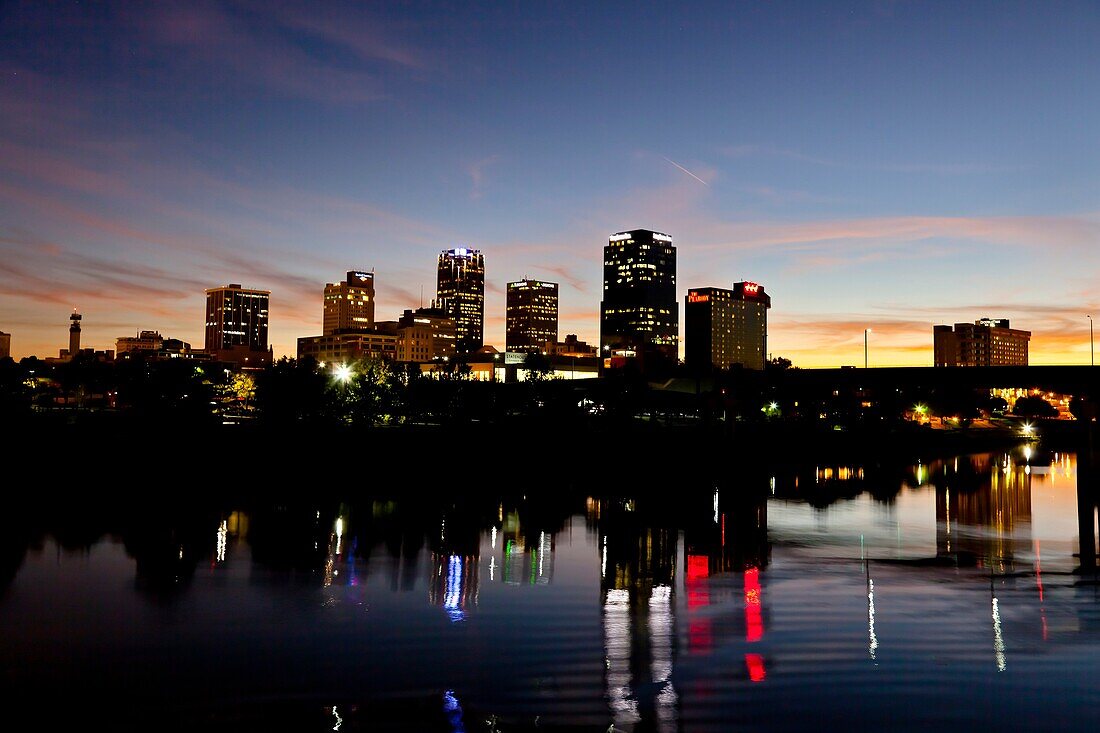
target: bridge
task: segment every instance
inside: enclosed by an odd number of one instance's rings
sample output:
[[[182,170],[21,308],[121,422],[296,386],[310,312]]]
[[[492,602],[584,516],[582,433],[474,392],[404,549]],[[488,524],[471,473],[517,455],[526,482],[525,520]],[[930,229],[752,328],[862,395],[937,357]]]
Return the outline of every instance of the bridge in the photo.
[[[865,368],[847,367],[828,369],[790,369],[766,372],[764,376],[768,383],[780,389],[789,388],[794,392],[818,388],[849,391],[854,390],[878,392],[885,388],[906,390],[951,388],[956,389],[1032,388],[1064,394],[1088,395],[1100,398],[1100,367],[1090,366],[995,366],[991,367],[897,367]]]

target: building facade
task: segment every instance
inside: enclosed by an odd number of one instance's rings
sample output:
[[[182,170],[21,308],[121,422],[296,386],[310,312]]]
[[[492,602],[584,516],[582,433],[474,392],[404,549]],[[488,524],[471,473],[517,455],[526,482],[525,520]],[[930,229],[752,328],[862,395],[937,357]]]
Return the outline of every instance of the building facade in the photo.
[[[558,300],[559,284],[550,282],[525,279],[507,284],[506,301],[506,350],[512,352],[540,352],[547,342],[557,342],[558,330]]]
[[[10,350],[11,334],[0,331],[0,359],[9,358],[11,353]]]
[[[330,335],[340,331],[358,328],[373,328],[375,320],[375,295],[374,272],[347,271],[346,280],[338,283],[327,283],[324,292],[323,335]]]
[[[378,329],[352,329],[352,330],[318,336],[297,338],[297,359],[311,358],[319,363],[330,364],[349,364],[363,359],[396,360],[398,338],[397,334],[390,331]]]
[[[599,351],[598,347],[579,340],[577,334],[567,334],[563,342],[547,342],[544,346],[543,350],[549,356],[590,357],[598,356]]]
[[[647,230],[634,230],[611,235],[604,250],[604,276],[600,339],[601,347],[605,352],[634,351],[638,353],[658,352],[674,361],[678,358],[679,321],[676,293],[676,251],[670,236]]]
[[[1010,328],[1009,319],[997,319],[983,318],[971,323],[956,323],[953,328],[947,325],[937,325],[933,327],[935,366],[1026,366],[1028,362],[1028,351],[1031,332]]]
[[[397,339],[395,359],[401,362],[427,363],[440,359],[453,357],[456,352],[455,322],[443,309],[432,307],[405,311],[397,323],[396,333]]]
[[[179,339],[165,338],[157,331],[143,330],[134,337],[121,337],[116,339],[115,356],[121,358],[128,354],[132,354],[159,359],[186,356],[192,358],[201,357],[206,355],[193,353],[190,344]]]
[[[441,251],[437,265],[437,302],[454,320],[456,332],[456,348],[458,353],[474,353],[484,345],[484,279],[485,275],[484,258],[480,251],[463,248]]]
[[[767,351],[767,311],[771,306],[770,297],[758,283],[739,282],[731,289],[709,287],[688,290],[685,305],[685,363],[694,370],[706,371],[715,368],[726,369],[733,365],[760,370],[764,369]]]
[[[215,360],[235,363],[244,366],[261,366],[271,361],[271,355],[268,343],[269,291],[243,288],[239,283],[206,290],[205,350]]]

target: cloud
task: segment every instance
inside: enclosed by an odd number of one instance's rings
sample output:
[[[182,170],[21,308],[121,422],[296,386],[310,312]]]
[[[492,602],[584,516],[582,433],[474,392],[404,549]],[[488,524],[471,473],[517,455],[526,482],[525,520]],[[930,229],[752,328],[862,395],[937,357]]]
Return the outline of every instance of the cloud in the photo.
[[[541,264],[535,266],[535,268],[553,273],[558,277],[563,280],[575,290],[582,293],[587,292],[586,284],[583,278],[579,275],[575,273],[574,269],[563,265],[551,265]]]
[[[396,70],[424,72],[431,65],[426,55],[398,37],[396,32],[363,9],[350,10],[326,5],[314,7],[282,3],[224,2],[196,2],[177,4],[154,3],[123,7],[120,13],[135,34],[134,44],[148,55],[147,68],[172,75],[181,85],[193,79],[213,83],[213,88],[225,90],[245,88],[260,89],[281,95],[342,105],[373,102],[391,94],[385,80]],[[168,54],[174,57],[170,68],[152,61]]]
[[[732,158],[767,158],[780,159],[830,168],[918,174],[931,174],[949,176],[997,173],[1023,170],[1022,166],[971,162],[923,162],[901,163],[843,161],[826,157],[806,154],[796,150],[768,144],[742,144],[723,147],[719,149],[720,154]]]
[[[467,167],[467,173],[471,180],[472,187],[470,194],[470,198],[476,200],[482,198],[486,181],[486,173],[488,168],[500,160],[499,154],[493,154],[477,161],[471,164]]]

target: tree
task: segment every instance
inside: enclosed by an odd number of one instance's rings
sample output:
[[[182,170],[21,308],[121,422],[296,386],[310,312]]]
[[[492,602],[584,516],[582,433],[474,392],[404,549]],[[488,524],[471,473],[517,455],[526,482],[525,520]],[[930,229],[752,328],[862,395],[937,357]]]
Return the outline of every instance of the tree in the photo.
[[[1021,417],[1057,417],[1058,413],[1057,409],[1043,398],[1038,396],[1025,396],[1017,399],[1013,411],[1014,414]]]
[[[1074,417],[1079,420],[1094,420],[1097,415],[1097,405],[1087,396],[1074,396],[1071,400],[1069,406],[1069,410]]]
[[[765,368],[769,370],[784,370],[793,368],[791,360],[780,356],[769,359],[765,364]]]

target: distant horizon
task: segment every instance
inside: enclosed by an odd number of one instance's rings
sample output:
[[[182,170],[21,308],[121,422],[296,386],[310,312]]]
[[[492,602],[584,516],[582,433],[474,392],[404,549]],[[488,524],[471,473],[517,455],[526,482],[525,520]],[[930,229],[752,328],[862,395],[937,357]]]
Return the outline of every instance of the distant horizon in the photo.
[[[560,283],[560,333],[598,342],[603,248],[608,234],[642,227],[670,234],[678,250],[678,304],[689,289],[758,281],[772,296],[767,351],[803,367],[863,366],[863,331],[868,328],[871,366],[932,364],[932,326],[1000,317],[1031,333],[1031,364],[1089,364],[1089,315],[1100,311],[1100,92],[1090,71],[1100,67],[1100,6],[1092,2],[819,2],[729,3],[705,0],[686,7],[576,3],[566,7],[426,2],[372,5],[336,0],[321,7],[292,0],[171,3],[114,0],[92,5],[0,4],[0,330],[12,334],[12,356],[52,356],[67,345],[68,315],[75,306],[85,317],[83,342],[98,349],[114,348],[114,340],[148,329],[201,346],[205,289],[231,282],[272,291],[270,342],[276,355],[295,355],[297,338],[321,333],[323,286],[360,267],[377,272],[377,320],[388,320],[434,296],[436,255],[449,248],[480,249],[486,256],[486,343],[504,344],[505,283],[526,277]]]

